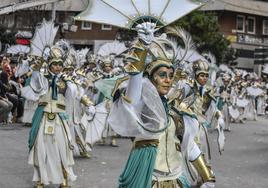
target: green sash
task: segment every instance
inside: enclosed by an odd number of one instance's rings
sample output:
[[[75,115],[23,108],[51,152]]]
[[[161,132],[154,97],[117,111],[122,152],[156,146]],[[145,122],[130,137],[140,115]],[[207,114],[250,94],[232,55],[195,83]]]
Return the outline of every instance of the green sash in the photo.
[[[32,119],[32,125],[29,135],[28,144],[29,150],[31,150],[35,142],[38,132],[42,118],[43,118],[44,106],[38,106]]]

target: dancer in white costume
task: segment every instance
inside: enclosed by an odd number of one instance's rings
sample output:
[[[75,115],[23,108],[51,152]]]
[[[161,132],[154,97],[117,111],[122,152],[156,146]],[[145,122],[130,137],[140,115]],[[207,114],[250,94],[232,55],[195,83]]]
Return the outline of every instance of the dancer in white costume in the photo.
[[[73,152],[75,156],[79,156],[80,155],[83,157],[90,158],[90,154],[91,150],[90,145],[86,144],[84,136],[86,131],[86,127],[81,122],[82,117],[83,115],[93,104],[85,94],[80,81],[69,75],[65,77],[68,86],[66,90],[66,101],[69,101],[66,105],[66,112],[68,115],[68,122],[70,127],[72,138],[72,143],[74,147]],[[86,100],[86,106],[81,104],[81,99]],[[75,70],[70,70],[71,68],[69,67],[70,75]],[[67,71],[66,69],[65,67],[65,71]]]
[[[30,150],[29,157],[29,164],[33,165],[34,171],[33,181],[37,183],[36,187],[41,188],[48,184],[59,184],[63,188],[68,187],[68,180],[73,181],[77,178],[76,177],[73,172],[72,166],[74,165],[73,155],[72,151],[73,147],[71,140],[71,135],[67,121],[67,117],[65,109],[65,99],[64,95],[67,86],[65,81],[60,76],[63,66],[63,61],[59,58],[55,57],[49,60],[49,73],[46,77],[38,71],[43,63],[41,60],[34,65],[34,69],[31,80],[30,85],[22,89],[22,93],[25,98],[40,102],[35,112],[29,137],[29,146]]]
[[[143,36],[147,39],[153,36],[152,34],[154,25],[149,23],[145,23],[138,26],[141,30],[139,34],[140,38],[131,49],[134,49],[128,58],[130,63],[125,67],[126,71],[130,74],[130,79],[126,91],[121,93],[113,105],[109,119],[112,127],[116,131],[121,135],[134,137],[133,148],[130,154],[125,168],[119,179],[119,187],[125,187],[132,188],[141,187],[148,188],[152,186],[161,188],[168,187],[182,187],[184,188],[189,186],[189,182],[186,177],[187,171],[184,167],[185,159],[192,162],[202,177],[202,187],[214,187],[214,178],[210,171],[205,164],[201,152],[193,140],[193,135],[190,129],[197,126],[198,122],[189,115],[191,114],[180,116],[177,108],[169,106],[166,96],[172,86],[174,71],[172,58],[174,58],[166,48],[167,47],[172,48],[171,43],[164,39],[154,40],[146,49]],[[192,127],[184,126],[184,122],[195,124]],[[148,64],[144,64],[147,58]]]
[[[230,121],[231,119],[229,111],[230,108],[228,108],[232,105],[231,100],[231,89],[232,91],[231,84],[231,77],[228,73],[224,73],[221,78],[223,83],[223,85],[219,87],[217,93],[219,96],[219,98],[221,105],[217,105],[219,106],[224,118],[225,124],[225,129],[226,131],[230,131],[231,130],[230,125]]]
[[[233,96],[233,100],[235,105],[239,111],[239,115],[238,119],[240,123],[244,123],[243,119],[244,115],[245,108],[249,102],[245,97],[245,91],[246,93],[245,87],[247,84],[246,82],[242,80],[242,72],[239,70],[237,69],[233,72],[235,73],[234,78],[234,82],[233,87],[231,93],[232,98]]]
[[[101,74],[102,74],[102,78],[95,82],[94,84],[95,86],[98,90],[99,91],[98,96],[96,103],[96,104],[105,103],[105,107],[109,114],[111,108],[112,102],[111,93],[115,83],[116,83],[116,80],[124,76],[121,74],[122,70],[120,68],[114,67],[114,61],[115,61],[114,57],[110,56],[111,55],[107,55],[105,56],[100,58],[99,62]],[[106,120],[104,129],[102,133],[102,139],[101,143],[102,145],[106,144],[106,139],[110,137],[110,145],[114,147],[118,147],[116,140],[116,134],[112,129],[108,122]]]

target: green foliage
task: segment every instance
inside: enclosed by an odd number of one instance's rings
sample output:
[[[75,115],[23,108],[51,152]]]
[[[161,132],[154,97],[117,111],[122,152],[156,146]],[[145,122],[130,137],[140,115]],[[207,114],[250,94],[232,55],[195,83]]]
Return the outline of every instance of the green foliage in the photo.
[[[137,36],[137,32],[133,30],[129,30],[121,28],[119,28],[117,32],[117,40],[119,40],[121,42],[125,42],[126,46],[129,46],[131,41],[133,41],[136,36]]]
[[[224,38],[223,34],[219,32],[219,26],[217,22],[216,16],[212,13],[207,13],[200,11],[195,11],[190,14],[186,16],[174,23],[174,24],[183,28],[191,34],[193,39],[197,46],[197,50],[201,53],[209,51],[210,52],[215,55],[216,59],[219,64],[224,62],[226,60],[225,56],[231,56],[233,55],[228,53],[233,53],[233,51],[229,50],[228,49],[228,45],[229,47],[230,43],[226,38]]]

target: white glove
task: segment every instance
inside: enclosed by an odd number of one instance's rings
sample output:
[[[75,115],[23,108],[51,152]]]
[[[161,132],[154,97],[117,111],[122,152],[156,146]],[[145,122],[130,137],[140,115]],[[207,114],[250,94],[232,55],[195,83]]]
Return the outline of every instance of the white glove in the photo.
[[[215,187],[215,183],[213,182],[207,182],[203,184],[202,184],[200,188],[214,188]]]
[[[144,22],[146,23],[138,24],[136,27],[136,31],[137,29],[139,39],[143,42],[143,44],[147,46],[151,44],[151,43],[154,39],[154,35],[156,24],[154,23],[148,22]]]
[[[92,120],[96,112],[95,106],[91,105],[87,107],[85,111],[85,112],[89,118],[88,120]]]

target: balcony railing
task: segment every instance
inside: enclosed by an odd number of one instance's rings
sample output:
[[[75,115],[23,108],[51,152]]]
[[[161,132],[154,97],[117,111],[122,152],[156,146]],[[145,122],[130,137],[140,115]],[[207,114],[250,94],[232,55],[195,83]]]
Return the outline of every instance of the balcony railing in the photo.
[[[237,34],[237,43],[251,44],[256,45],[263,45],[268,46],[268,36],[262,36],[245,34]]]

